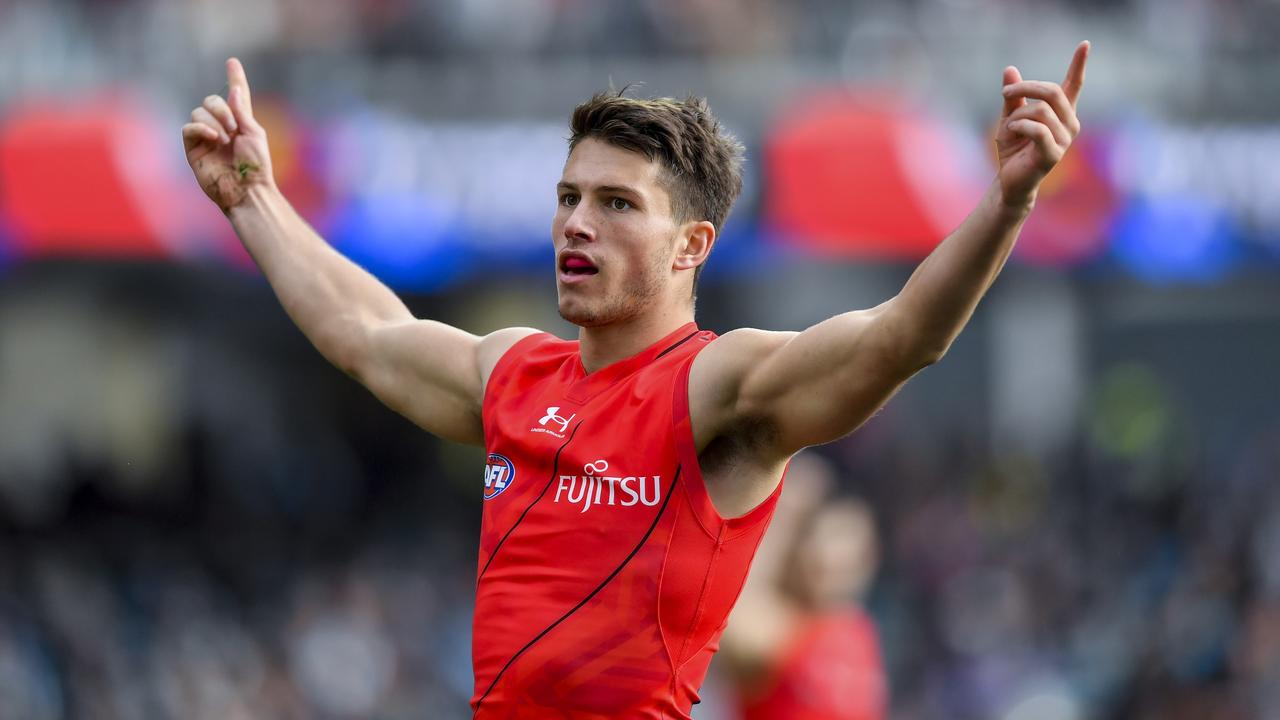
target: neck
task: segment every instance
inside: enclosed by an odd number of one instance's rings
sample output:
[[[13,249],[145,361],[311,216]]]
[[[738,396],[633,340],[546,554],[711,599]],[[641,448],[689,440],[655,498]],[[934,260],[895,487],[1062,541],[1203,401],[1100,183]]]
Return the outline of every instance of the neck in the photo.
[[[581,327],[579,331],[579,349],[584,369],[589,373],[635,355],[688,322],[694,320],[692,306],[680,309],[646,314],[621,323],[589,327]]]

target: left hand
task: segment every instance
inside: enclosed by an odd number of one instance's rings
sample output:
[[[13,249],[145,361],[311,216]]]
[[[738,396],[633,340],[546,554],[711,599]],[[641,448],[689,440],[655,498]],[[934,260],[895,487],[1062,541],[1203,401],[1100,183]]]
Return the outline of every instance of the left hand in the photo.
[[[1062,158],[1081,128],[1075,108],[1085,77],[1085,67],[1090,48],[1089,41],[1083,41],[1077,47],[1062,85],[1041,81],[1024,81],[1016,67],[1011,66],[1004,69],[1003,84],[1004,106],[996,136],[998,159],[998,176],[1005,206],[1024,208],[1033,204],[1041,181]],[[1033,104],[1028,99],[1042,101]]]

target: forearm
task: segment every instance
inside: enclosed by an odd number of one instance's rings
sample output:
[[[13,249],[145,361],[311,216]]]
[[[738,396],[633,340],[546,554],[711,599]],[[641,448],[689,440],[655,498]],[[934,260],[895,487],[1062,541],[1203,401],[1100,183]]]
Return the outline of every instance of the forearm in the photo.
[[[942,356],[970,319],[979,301],[991,286],[1012,251],[1021,228],[1033,205],[1010,207],[1003,204],[1000,184],[993,182],[974,211],[916,269],[902,290],[889,304],[885,317],[906,347],[930,361]]]
[[[275,187],[263,185],[252,188],[243,202],[228,212],[228,217],[241,241],[265,275],[286,312],[323,355],[343,370],[351,372],[366,332],[375,323],[412,319],[412,315],[400,299],[388,288],[366,271],[337,252],[307,224]]]

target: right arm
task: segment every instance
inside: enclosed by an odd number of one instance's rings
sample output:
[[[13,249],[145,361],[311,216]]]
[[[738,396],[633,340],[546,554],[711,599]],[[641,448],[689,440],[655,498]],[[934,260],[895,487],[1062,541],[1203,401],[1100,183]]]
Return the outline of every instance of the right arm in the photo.
[[[437,321],[417,319],[389,288],[332,248],[297,213],[277,189],[264,187],[251,189],[244,202],[228,212],[233,227],[269,281],[285,311],[326,359],[361,383],[388,406],[435,435],[462,443],[483,445],[481,407],[485,382],[501,355],[518,340],[535,331],[524,328],[510,328],[480,337]]]
[[[253,117],[247,81],[239,61],[228,60],[229,99],[210,95],[182,131],[188,159],[203,190],[227,215],[241,241],[266,276],[286,312],[325,358],[363,384],[387,405],[430,432],[444,438],[475,445],[483,444],[481,413],[484,386],[499,358],[518,340],[536,331],[525,328],[510,328],[480,337],[438,322],[417,319],[390,289],[332,248],[297,213],[275,186],[265,132]]]

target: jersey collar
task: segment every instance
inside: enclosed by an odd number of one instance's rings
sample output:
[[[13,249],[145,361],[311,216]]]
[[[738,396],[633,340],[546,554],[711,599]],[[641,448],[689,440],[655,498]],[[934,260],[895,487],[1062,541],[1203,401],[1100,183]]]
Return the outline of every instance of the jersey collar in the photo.
[[[566,395],[568,399],[581,404],[605,389],[674,350],[693,338],[700,331],[695,321],[690,321],[633,356],[613,363],[587,375],[583,367],[580,353],[575,353],[575,369],[577,378]]]

